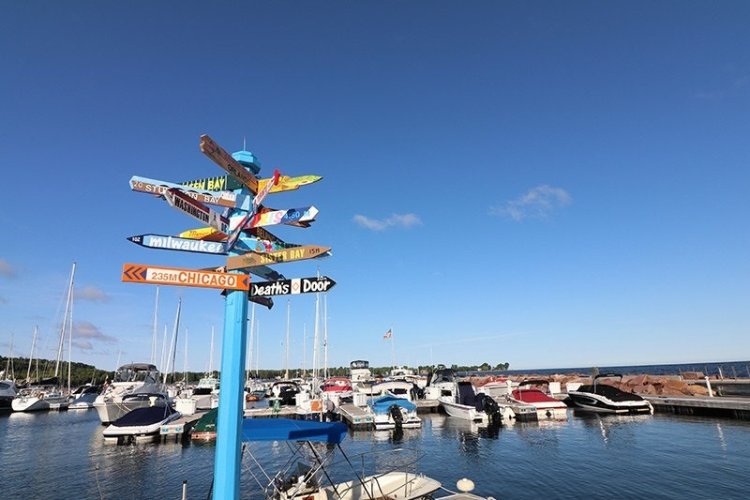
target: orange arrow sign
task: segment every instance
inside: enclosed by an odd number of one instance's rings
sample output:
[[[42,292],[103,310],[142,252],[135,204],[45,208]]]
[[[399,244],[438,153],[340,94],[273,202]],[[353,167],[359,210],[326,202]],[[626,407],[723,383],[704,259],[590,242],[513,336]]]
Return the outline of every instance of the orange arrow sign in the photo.
[[[123,265],[121,281],[125,282],[180,286],[248,291],[250,282],[249,276],[244,274],[225,273],[210,271],[156,266],[127,263]]]
[[[229,257],[227,260],[227,269],[232,270],[294,261],[303,260],[327,256],[331,248],[313,245],[302,245],[302,246],[275,251],[261,254],[252,252],[242,255]]]

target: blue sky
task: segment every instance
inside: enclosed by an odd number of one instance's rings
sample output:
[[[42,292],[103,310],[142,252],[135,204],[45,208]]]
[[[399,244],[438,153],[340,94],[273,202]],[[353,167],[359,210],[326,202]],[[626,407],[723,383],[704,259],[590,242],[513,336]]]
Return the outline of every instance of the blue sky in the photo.
[[[221,264],[218,257],[142,249],[124,238],[143,233],[176,234],[197,224],[160,200],[128,189],[132,174],[175,182],[223,173],[198,150],[199,135],[207,133],[231,152],[240,149],[244,139],[263,164],[262,174],[321,174],[325,180],[295,192],[270,195],[267,204],[281,209],[314,204],[321,211],[312,229],[271,228],[289,242],[332,245],[333,258],[277,266],[288,277],[312,276],[319,270],[339,282],[328,298],[331,364],[340,365],[361,357],[381,366],[391,363],[390,345],[381,337],[392,326],[399,364],[510,362],[512,368],[532,368],[750,359],[750,166],[750,6],[745,2],[212,2],[14,2],[3,5],[0,17],[0,162],[5,189],[0,201],[0,351],[6,354],[12,334],[17,350],[28,356],[34,324],[41,328],[43,351],[50,357],[71,262],[78,262],[74,316],[78,334],[72,358],[112,369],[117,362],[149,360],[155,288],[119,282],[124,262],[199,268]],[[189,329],[189,369],[207,368],[211,325],[222,328],[223,300],[215,291],[161,287],[160,328],[172,323],[178,296],[183,298],[182,326]],[[280,367],[287,301],[281,297],[272,311],[259,310],[262,368]],[[303,327],[313,334],[314,296],[297,296],[291,301],[292,367],[302,364]]]

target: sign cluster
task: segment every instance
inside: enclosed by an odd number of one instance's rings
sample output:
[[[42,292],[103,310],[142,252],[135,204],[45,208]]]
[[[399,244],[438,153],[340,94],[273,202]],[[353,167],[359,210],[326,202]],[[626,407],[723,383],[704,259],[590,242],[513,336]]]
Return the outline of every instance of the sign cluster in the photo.
[[[248,299],[272,308],[273,302],[270,296],[326,292],[335,285],[335,281],[326,277],[288,279],[267,266],[288,262],[324,257],[330,255],[330,247],[287,243],[268,231],[267,227],[280,224],[306,228],[314,222],[318,209],[313,206],[281,210],[264,206],[263,202],[269,194],[294,190],[320,180],[320,175],[306,175],[294,177],[282,176],[278,170],[269,179],[258,179],[255,175],[260,168],[253,162],[241,162],[227,152],[207,135],[202,135],[200,145],[201,151],[229,175],[225,175],[175,183],[135,176],[130,179],[130,187],[134,191],[155,195],[163,199],[171,206],[200,222],[203,227],[183,231],[178,235],[143,234],[129,237],[129,241],[147,248],[230,256],[216,270],[198,270],[127,263],[123,265],[122,281],[128,282],[248,291]],[[248,272],[270,281],[251,283]]]

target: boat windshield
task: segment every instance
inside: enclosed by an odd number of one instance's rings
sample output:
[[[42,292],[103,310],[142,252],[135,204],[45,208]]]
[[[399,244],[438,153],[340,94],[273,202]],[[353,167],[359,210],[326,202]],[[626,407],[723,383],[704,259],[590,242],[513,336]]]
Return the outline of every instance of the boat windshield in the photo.
[[[138,382],[155,383],[158,376],[157,370],[149,370],[127,367],[123,367],[115,373],[114,382]]]
[[[368,369],[369,367],[369,362],[365,360],[355,360],[350,363],[350,368],[353,369]]]

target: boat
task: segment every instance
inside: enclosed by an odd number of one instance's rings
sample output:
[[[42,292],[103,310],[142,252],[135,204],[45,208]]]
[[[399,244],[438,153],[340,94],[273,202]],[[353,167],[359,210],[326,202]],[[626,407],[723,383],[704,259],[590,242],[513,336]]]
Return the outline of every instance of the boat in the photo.
[[[195,401],[196,410],[208,410],[218,406],[218,397],[220,386],[219,378],[210,377],[200,378],[197,386],[193,388],[190,398]]]
[[[70,401],[68,409],[72,410],[83,409],[89,409],[93,408],[93,404],[101,391],[101,387],[96,385],[86,384],[79,387],[69,396]]]
[[[345,377],[329,377],[322,382],[321,389],[321,397],[326,400],[331,401],[334,407],[340,406],[343,401],[350,401],[353,396],[353,390],[349,378]]]
[[[475,382],[475,386],[478,392],[484,393],[497,400],[507,398],[512,393],[513,389],[518,387],[518,384],[505,377],[497,376],[491,376],[484,379],[479,382]]]
[[[96,399],[93,405],[96,410],[102,424],[109,424],[136,408],[148,406],[149,402],[149,394],[161,393],[162,385],[159,381],[159,372],[154,364],[133,363],[121,366],[116,372],[112,381]]]
[[[376,398],[370,399],[368,405],[373,414],[373,422],[376,430],[384,430],[398,428],[421,428],[422,422],[417,414],[417,405],[406,399],[388,394]]]
[[[176,411],[165,401],[159,404],[152,400],[150,406],[136,408],[114,421],[102,432],[105,439],[115,439],[133,437],[133,438],[150,437],[160,433],[161,426],[173,421],[181,417],[180,413]]]
[[[11,405],[13,411],[18,412],[46,411],[53,410],[64,410],[68,408],[69,402],[68,396],[61,392],[58,378],[54,377],[52,378],[33,383],[19,391],[17,396],[12,400]]]
[[[440,364],[439,367],[432,373],[429,381],[424,390],[425,399],[430,400],[438,400],[442,398],[452,398],[454,395],[456,376],[454,370],[447,368]]]
[[[286,463],[285,468],[276,473],[264,471],[254,456],[254,463],[262,470],[253,476],[266,493],[264,497],[282,500],[327,500],[331,499],[350,500],[369,498],[401,500],[427,498],[441,489],[441,483],[424,475],[409,471],[390,470],[377,474],[365,475],[354,469],[353,463],[360,462],[350,460],[340,445],[347,433],[346,425],[339,422],[319,422],[278,418],[254,418],[245,420],[242,425],[243,441],[270,441],[287,442],[294,454]],[[331,480],[327,467],[333,459],[333,453],[322,454],[315,452],[306,456],[302,454],[309,449],[315,450],[313,443],[325,443],[331,448],[336,447],[350,465],[355,479],[343,482],[321,485],[322,479]],[[271,478],[268,484],[259,483],[261,478]],[[252,455],[252,445],[242,449]],[[303,457],[312,460],[312,465],[302,461]]]
[[[388,380],[403,380],[413,384],[421,391],[423,391],[427,385],[428,381],[426,377],[415,374],[414,370],[406,367],[399,367],[391,369]]]
[[[545,380],[525,380],[519,383],[518,388],[513,390],[507,397],[508,401],[523,406],[530,406],[534,408],[539,421],[548,420],[562,420],[567,419],[567,405],[563,402],[556,399],[538,388],[538,387],[549,386],[549,382]]]
[[[370,389],[374,381],[372,375],[372,373],[369,367],[369,362],[365,360],[355,360],[350,363],[350,379],[353,391],[357,392],[361,392],[366,394],[370,394]]]
[[[296,405],[296,395],[301,392],[299,385],[295,382],[287,380],[274,381],[269,390],[269,399],[278,401],[280,406],[292,406]]]
[[[17,395],[17,388],[13,380],[0,380],[0,412],[7,411],[11,411],[12,407],[11,403]]]
[[[486,425],[490,424],[498,426],[502,424],[503,421],[508,422],[515,416],[509,406],[501,406],[493,399],[485,394],[479,393],[478,395],[470,381],[457,381],[455,384],[454,396],[443,396],[439,400],[444,410],[449,416],[480,423]]]
[[[583,385],[574,391],[568,391],[568,395],[571,401],[578,409],[603,413],[625,414],[644,413],[653,414],[653,407],[651,403],[636,394],[622,391],[614,386],[598,382],[603,378],[617,378],[622,379],[622,375],[617,373],[607,373],[595,376],[591,385]]]
[[[191,440],[206,441],[212,440],[216,438],[216,424],[218,413],[218,407],[210,410],[199,419],[192,428],[190,436]]]
[[[374,397],[385,395],[390,395],[412,401],[417,398],[416,397],[418,390],[417,386],[410,382],[403,380],[384,380],[384,381],[374,383],[370,389],[370,395]]]

